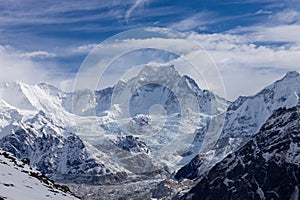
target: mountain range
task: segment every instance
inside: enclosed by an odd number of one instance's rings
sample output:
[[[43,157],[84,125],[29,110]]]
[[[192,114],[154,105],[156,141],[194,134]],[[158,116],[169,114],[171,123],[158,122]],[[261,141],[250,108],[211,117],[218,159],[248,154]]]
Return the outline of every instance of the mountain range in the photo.
[[[195,81],[189,77],[178,73],[173,65],[160,67],[146,66],[135,76],[128,80],[120,80],[115,86],[97,91],[87,89],[70,92],[64,92],[50,85],[43,83],[32,86],[18,82],[0,83],[0,149],[11,153],[18,159],[30,159],[30,165],[52,179],[67,184],[81,196],[85,196],[91,194],[89,198],[107,199],[127,196],[128,199],[152,198],[165,199],[179,198],[206,199],[235,199],[242,197],[250,199],[291,198],[298,195],[298,163],[297,136],[299,113],[300,75],[297,71],[288,72],[283,78],[268,86],[254,96],[240,97],[232,103],[207,90],[200,89]],[[209,136],[210,127],[220,126],[220,132]],[[271,177],[280,172],[276,180],[278,184],[266,184],[274,181]],[[261,174],[264,180],[260,180],[255,174]],[[240,186],[249,184],[249,189]],[[94,185],[92,192],[89,185]],[[290,186],[283,181],[291,182]],[[220,121],[221,125],[215,125]]]

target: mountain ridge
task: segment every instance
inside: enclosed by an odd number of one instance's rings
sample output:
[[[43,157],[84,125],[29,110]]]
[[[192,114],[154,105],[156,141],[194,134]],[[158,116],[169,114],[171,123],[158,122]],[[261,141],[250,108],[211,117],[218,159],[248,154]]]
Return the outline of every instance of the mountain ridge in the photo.
[[[193,165],[191,161],[186,167],[190,168],[187,172],[182,174],[183,167],[180,171],[181,175],[177,174],[177,178],[181,179],[190,174],[195,174],[191,177],[197,178],[197,174],[201,174],[218,162],[222,160],[226,155],[234,151],[243,144],[258,131],[261,126],[275,110],[281,107],[292,107],[300,104],[298,97],[297,99],[298,93],[300,96],[300,74],[296,71],[290,71],[280,79],[262,89],[261,91],[254,95],[250,96],[243,96],[232,102],[228,107],[226,113],[224,125],[219,139],[212,151],[202,154],[199,156],[194,158],[194,164],[196,161],[197,165]],[[213,153],[214,157],[212,161],[210,157]],[[193,168],[196,172],[190,172]],[[208,163],[204,160],[211,160]],[[187,167],[189,166],[194,166],[191,168]],[[199,133],[201,135],[201,129]]]
[[[180,199],[234,199],[238,198],[253,199],[289,199],[298,198],[299,194],[299,184],[300,176],[299,172],[300,166],[300,149],[298,145],[300,140],[299,132],[300,126],[299,122],[300,114],[300,106],[289,108],[280,108],[273,113],[262,127],[258,133],[243,146],[235,152],[230,154],[223,160],[217,164],[201,179],[199,183]]]

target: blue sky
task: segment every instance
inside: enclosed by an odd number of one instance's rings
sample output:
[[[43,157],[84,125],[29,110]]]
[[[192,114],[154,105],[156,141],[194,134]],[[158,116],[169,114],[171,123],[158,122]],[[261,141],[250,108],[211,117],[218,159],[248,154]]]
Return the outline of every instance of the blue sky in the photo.
[[[164,27],[179,31],[198,41],[208,52],[220,70],[227,92],[228,99],[234,99],[239,95],[246,95],[253,94],[267,84],[282,76],[287,70],[299,70],[300,56],[300,0],[284,0],[280,1],[270,0],[263,1],[253,0],[238,1],[234,0],[219,1],[215,0],[196,0],[192,1],[174,0],[159,1],[155,0],[131,0],[127,1],[115,0],[108,1],[100,0],[85,1],[81,0],[46,0],[42,1],[24,0],[0,0],[0,68],[1,72],[0,79],[4,81],[18,80],[30,83],[43,82],[49,82],[64,89],[69,88],[72,80],[83,60],[92,48],[106,39],[120,32],[136,28],[147,27]]]

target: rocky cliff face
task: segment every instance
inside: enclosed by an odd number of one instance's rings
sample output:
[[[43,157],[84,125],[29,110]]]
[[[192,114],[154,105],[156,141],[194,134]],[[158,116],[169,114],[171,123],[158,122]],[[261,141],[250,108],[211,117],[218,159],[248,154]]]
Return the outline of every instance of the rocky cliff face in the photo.
[[[4,150],[13,153],[18,159],[29,158],[31,161],[31,165],[35,167],[44,174],[75,174],[82,175],[86,174],[95,175],[103,175],[113,173],[117,171],[116,168],[111,167],[106,167],[109,163],[103,164],[104,160],[100,161],[97,157],[97,154],[92,155],[91,151],[79,137],[73,133],[66,131],[64,127],[54,124],[52,120],[43,112],[38,112],[34,117],[23,122],[13,122],[2,129],[2,136],[0,139],[0,147]]]
[[[286,74],[281,80],[279,80],[265,88],[254,96],[244,97],[240,97],[229,106],[227,110],[225,124],[222,133],[221,138],[234,138],[249,137],[258,132],[258,131],[272,113],[276,110],[281,107],[287,107],[287,108],[299,105],[300,101],[299,99],[300,91],[300,74],[295,71],[291,71]]]
[[[282,108],[275,111],[262,127],[258,133],[242,147],[235,152],[230,154],[223,160],[212,168],[205,177],[202,178],[199,183],[186,194],[182,199],[299,199],[300,161],[300,106],[287,109]]]
[[[299,105],[300,85],[300,74],[295,71],[289,72],[281,79],[268,86],[255,95],[246,97],[240,97],[229,105],[226,114],[223,129],[217,144],[208,151],[201,154],[201,163],[199,160],[197,167],[194,164],[192,168],[198,172],[188,172],[185,176],[182,172],[183,169],[179,171],[181,175],[175,176],[180,179],[189,177],[188,174],[198,174],[200,175],[209,169],[231,152],[233,152],[246,142],[256,133],[257,133],[268,118],[274,111],[282,107],[288,108]],[[202,137],[205,135],[207,126],[202,127],[204,128],[198,130],[195,140]],[[195,157],[194,160],[200,159],[199,157]],[[191,166],[192,162],[187,165]]]

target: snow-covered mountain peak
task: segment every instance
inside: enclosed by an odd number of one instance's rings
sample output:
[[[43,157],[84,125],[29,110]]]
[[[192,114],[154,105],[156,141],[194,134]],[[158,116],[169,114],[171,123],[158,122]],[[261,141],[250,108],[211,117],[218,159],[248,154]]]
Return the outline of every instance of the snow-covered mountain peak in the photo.
[[[148,63],[150,64],[146,64],[141,70],[140,73],[144,73],[156,71],[159,72],[159,71],[168,70],[175,71],[175,69],[174,65],[159,64],[155,63]]]
[[[138,82],[142,84],[153,83],[157,83],[163,85],[169,85],[172,83],[176,83],[181,77],[181,76],[175,68],[174,65],[161,65],[155,64],[157,65],[151,65],[149,64],[144,66],[141,70],[138,75],[129,80],[128,82],[134,82],[132,81]]]
[[[64,92],[58,88],[54,86],[47,83],[39,83],[35,86],[43,90],[44,91],[48,94],[52,96],[56,96],[60,98],[65,98],[66,96],[65,92]]]
[[[236,149],[245,142],[258,131],[272,113],[276,110],[283,107],[290,108],[299,105],[300,85],[300,76],[298,72],[294,71],[288,73],[281,79],[268,86],[255,95],[246,97],[240,97],[235,101],[230,104],[227,110],[224,124],[221,135],[217,144],[215,147],[215,155],[213,161],[210,163],[208,168],[218,162],[228,154]]]
[[[183,80],[187,82],[187,83],[190,87],[192,89],[195,91],[200,92],[202,92],[202,89],[198,87],[198,86],[195,80],[190,77],[186,75],[185,74],[182,78]]]
[[[125,113],[127,117],[133,117],[139,114],[143,114],[148,115],[151,108],[157,104],[163,108],[169,116],[176,113],[183,114],[189,110],[190,112],[199,113],[212,114],[217,112],[221,109],[216,108],[215,103],[218,97],[217,97],[210,92],[201,90],[198,86],[196,81],[186,75],[182,75],[175,69],[174,65],[157,65],[147,65],[142,68],[138,75],[125,81],[121,81],[114,87],[112,95],[112,105],[119,105],[114,107],[115,108],[114,114],[120,118],[125,118],[121,113]]]
[[[291,71],[286,74],[283,78],[275,82],[264,89],[255,96],[259,97],[257,96],[263,97],[264,100],[272,110],[273,111],[280,107],[291,107],[299,104],[300,86],[300,75],[299,73],[295,71]]]
[[[235,101],[230,104],[227,110],[224,124],[221,135],[213,151],[214,155],[213,159],[205,155],[199,159],[195,158],[198,162],[194,165],[187,165],[186,168],[193,167],[202,172],[208,169],[225,157],[227,155],[237,149],[251,138],[254,134],[258,132],[262,126],[271,115],[275,111],[280,108],[290,108],[299,105],[300,85],[300,77],[299,72],[293,71],[287,73],[284,77],[268,86],[255,95],[246,97],[240,97]],[[209,164],[204,164],[207,159]],[[274,126],[271,122],[269,126]],[[283,119],[288,118],[285,115]],[[199,174],[195,173],[197,177]]]
[[[141,70],[139,74],[141,75],[145,75],[148,76],[149,74],[156,73],[156,74],[163,73],[173,74],[174,73],[178,73],[175,68],[174,65],[164,65],[152,64],[148,64],[144,66],[142,70]]]
[[[295,71],[289,71],[283,78],[279,80],[272,84],[268,87],[266,88],[269,88],[273,86],[274,89],[274,86],[279,87],[292,87],[293,85],[293,89],[294,88],[300,85],[300,76],[299,72]]]
[[[300,75],[298,71],[289,71],[289,73],[288,71],[284,77],[285,78],[290,78],[299,77]]]
[[[4,82],[0,83],[0,99],[3,99],[4,101],[17,108],[28,110],[30,110],[35,109],[33,104],[30,101],[27,96],[28,93],[27,92],[29,88],[29,86],[25,84],[18,82]]]

